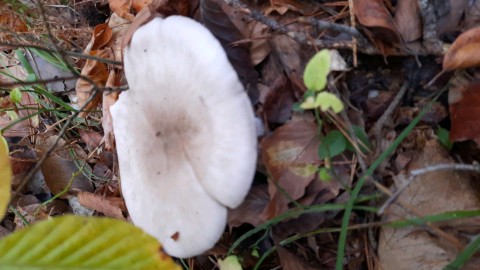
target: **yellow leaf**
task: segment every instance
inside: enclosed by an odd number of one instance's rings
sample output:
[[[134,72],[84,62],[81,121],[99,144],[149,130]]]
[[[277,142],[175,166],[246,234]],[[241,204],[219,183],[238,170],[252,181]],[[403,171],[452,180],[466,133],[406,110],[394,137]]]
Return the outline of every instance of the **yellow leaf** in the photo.
[[[338,97],[331,93],[327,92],[322,92],[318,94],[316,98],[315,103],[322,111],[326,111],[331,108],[335,113],[337,113],[341,112],[344,108],[344,106],[342,102]]]
[[[4,217],[5,211],[10,200],[10,196],[11,180],[12,174],[10,162],[8,153],[9,153],[8,145],[4,137],[0,135],[0,220]]]

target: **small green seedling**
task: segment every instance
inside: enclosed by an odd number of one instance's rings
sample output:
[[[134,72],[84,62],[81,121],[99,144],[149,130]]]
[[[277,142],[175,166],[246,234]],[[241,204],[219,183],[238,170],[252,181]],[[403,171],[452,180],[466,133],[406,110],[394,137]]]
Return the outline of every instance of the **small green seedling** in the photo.
[[[327,84],[327,77],[330,71],[330,50],[324,49],[319,52],[315,55],[312,58],[307,64],[304,73],[304,83],[309,91],[313,91],[316,95],[306,95],[305,100],[300,105],[300,109],[313,109],[320,108],[320,110],[324,112],[330,109],[335,113],[339,113],[344,109],[344,105],[338,97],[331,93],[327,92],[322,92]]]
[[[345,137],[340,131],[337,130],[333,130],[327,134],[323,139],[318,149],[318,154],[321,159],[331,158],[336,156],[340,154],[346,150],[347,148],[347,141]]]

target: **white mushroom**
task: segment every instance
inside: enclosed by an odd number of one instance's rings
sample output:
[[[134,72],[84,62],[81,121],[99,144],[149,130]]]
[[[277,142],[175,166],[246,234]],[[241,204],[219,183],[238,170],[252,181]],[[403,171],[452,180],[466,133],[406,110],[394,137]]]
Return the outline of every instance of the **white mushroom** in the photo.
[[[178,257],[191,257],[202,253],[214,246],[224,231],[226,223],[227,207],[235,208],[243,201],[250,187],[255,169],[257,150],[256,128],[253,111],[249,100],[221,45],[205,27],[191,19],[179,16],[171,16],[165,19],[157,18],[137,29],[124,53],[124,64],[129,90],[121,94],[118,101],[111,108],[121,177],[122,191],[133,222],[160,240],[168,254]]]

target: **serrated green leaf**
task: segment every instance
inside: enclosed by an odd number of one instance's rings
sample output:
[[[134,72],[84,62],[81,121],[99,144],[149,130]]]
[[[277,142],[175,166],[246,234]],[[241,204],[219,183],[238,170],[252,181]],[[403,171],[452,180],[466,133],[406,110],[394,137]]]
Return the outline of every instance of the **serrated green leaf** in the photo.
[[[81,217],[68,215],[40,222],[20,230],[0,240],[0,269],[4,270],[33,269],[52,269],[59,270],[90,269],[94,270],[101,269],[113,269],[160,270],[181,269],[173,260],[161,251],[161,247],[157,240],[136,227],[126,222],[108,218]]]
[[[346,150],[347,146],[347,141],[343,134],[339,131],[337,130],[333,130],[327,134],[321,142],[319,147],[318,152],[320,158],[323,159],[328,158],[326,157],[332,158],[335,156],[340,154]]]
[[[4,137],[0,135],[0,221],[2,220],[10,200],[11,190],[11,183],[12,173],[9,156],[9,150],[8,145]]]
[[[341,112],[344,108],[344,106],[342,102],[338,97],[331,93],[327,92],[322,92],[317,95],[315,102],[315,105],[325,112],[329,109],[332,109],[333,112],[337,113]]]
[[[20,103],[22,98],[22,94],[19,88],[15,88],[11,90],[10,95],[10,99],[15,103]]]
[[[327,76],[330,71],[330,53],[328,49],[324,49],[314,55],[307,64],[304,71],[304,83],[308,89],[312,90],[319,91],[324,89],[327,83]]]

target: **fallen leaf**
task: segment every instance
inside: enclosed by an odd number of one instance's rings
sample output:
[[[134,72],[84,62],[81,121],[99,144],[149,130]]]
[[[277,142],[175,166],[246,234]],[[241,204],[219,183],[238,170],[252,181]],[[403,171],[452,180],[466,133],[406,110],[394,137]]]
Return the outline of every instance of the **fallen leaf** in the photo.
[[[0,135],[0,220],[2,220],[9,202],[10,200],[11,185],[12,169],[10,164],[9,155],[8,156],[9,150],[8,145],[4,137]]]
[[[230,62],[237,73],[239,78],[246,90],[250,98],[254,104],[258,101],[258,91],[257,86],[258,74],[253,67],[253,63],[251,62],[250,47],[248,43],[239,43],[232,46],[233,41],[234,43],[249,37],[242,33],[243,30],[250,35],[253,24],[249,24],[245,23],[246,19],[241,17],[238,20],[238,16],[246,16],[236,11],[223,1],[217,0],[205,0],[200,2],[200,7],[203,23],[221,43],[225,51]],[[248,26],[249,30],[245,30]],[[228,15],[233,13],[235,15]]]
[[[439,237],[432,236],[424,227],[414,226],[399,228],[385,226],[381,229],[378,252],[382,269],[389,269],[394,265],[397,270],[416,269],[420,270],[441,269],[456,257],[457,253],[450,243]],[[477,195],[480,187],[472,182],[470,177],[457,171],[438,171],[418,176],[401,194],[396,201],[408,206],[421,216],[437,214],[451,211],[466,210],[479,210],[480,204]],[[430,138],[423,147],[418,149],[414,159],[408,167],[407,172],[412,170],[443,163],[454,163],[445,150],[435,138]],[[449,233],[460,239],[462,235],[471,233],[476,235],[480,231],[479,218],[453,220],[435,225],[444,228],[454,228]],[[385,220],[390,221],[414,217],[411,213],[393,203],[386,211]],[[399,188],[405,184],[396,179],[395,185]],[[470,227],[470,231],[462,231],[461,227]],[[465,269],[477,269],[475,268],[461,268]]]
[[[262,214],[269,201],[268,186],[266,185],[258,185],[252,187],[247,196],[243,202],[240,206],[234,209],[230,209],[228,213],[228,225],[231,227],[238,227],[244,223],[248,223],[256,227],[265,222],[266,220],[262,218]]]
[[[450,138],[451,142],[469,140],[473,140],[480,146],[480,82],[476,82],[465,86],[459,86],[450,88],[448,98],[451,123]]]
[[[394,19],[399,32],[403,38],[404,42],[412,42],[421,38],[422,36],[422,20],[417,1],[403,0],[398,0],[396,6]]]
[[[113,126],[113,122],[112,117],[110,111],[110,107],[117,101],[119,96],[119,92],[110,92],[104,91],[103,93],[102,112],[103,110],[102,125],[104,131],[104,135],[103,140],[105,143],[105,148],[108,150],[112,149],[114,144]],[[116,72],[112,70],[109,75],[109,77],[105,86],[110,87],[119,86],[119,81]]]
[[[395,21],[385,6],[384,2],[381,0],[353,0],[355,9],[354,10],[356,17],[360,24],[368,28],[368,32],[374,35],[369,37],[372,42],[384,55],[388,55],[388,47],[394,46],[401,47],[402,43]]]
[[[111,11],[115,13],[121,17],[130,21],[134,20],[134,16],[135,15],[131,14],[132,1],[134,0],[109,0],[109,6]]]
[[[73,179],[71,186],[69,191],[74,190],[93,192],[93,186],[91,180],[83,174],[81,166],[83,161],[78,159],[76,164],[75,161],[70,155],[70,151],[66,149],[63,142],[61,142],[54,151],[41,165],[41,169],[48,187],[53,194],[57,194],[63,191],[68,186],[69,182]],[[51,147],[57,136],[52,136],[42,141],[38,142],[37,147],[41,155]],[[85,153],[78,153],[83,150],[77,148],[69,148],[76,153],[76,159],[80,156],[85,156]],[[62,196],[62,198],[66,198],[68,193]],[[84,166],[89,166],[88,164],[84,164]]]
[[[112,37],[112,28],[106,23],[102,24],[100,24],[96,26],[95,26],[94,30],[92,34],[92,38],[90,42],[87,46],[85,50],[85,52],[87,52],[99,50],[105,47],[105,45],[109,43]]]
[[[456,39],[452,45],[448,50],[445,55],[443,61],[443,69],[446,70],[463,69],[478,66],[480,65],[480,56],[478,53],[478,49],[480,46],[480,27],[476,27],[469,30],[463,33]]]
[[[274,131],[272,135],[263,139],[261,143],[262,159],[271,178],[269,182],[269,192],[271,200],[264,212],[266,219],[274,217],[286,211],[291,199],[296,200],[302,197],[305,193],[305,189],[316,176],[316,167],[320,162],[317,152],[319,143],[319,139],[317,135],[317,126],[313,119],[307,117],[303,117],[298,119],[293,119]],[[278,190],[277,185],[281,187],[282,191]]]
[[[117,197],[110,198],[88,192],[79,192],[77,195],[80,205],[104,214],[109,217],[113,217],[119,219],[125,220],[123,212],[126,212],[126,207],[121,198],[115,198]]]
[[[91,59],[87,59],[86,63],[81,72],[81,75],[87,77],[95,83],[97,87],[103,87],[107,81],[109,73],[105,64]],[[92,94],[94,87],[91,83],[83,79],[78,79],[76,86],[76,91],[78,100],[78,104],[80,107],[85,105],[85,104]],[[96,107],[100,102],[102,96],[97,94],[97,97],[85,106],[85,110],[79,115],[84,118],[88,113],[88,111]],[[109,53],[105,50],[98,51],[92,51],[89,53],[90,55],[102,58],[108,58]]]

